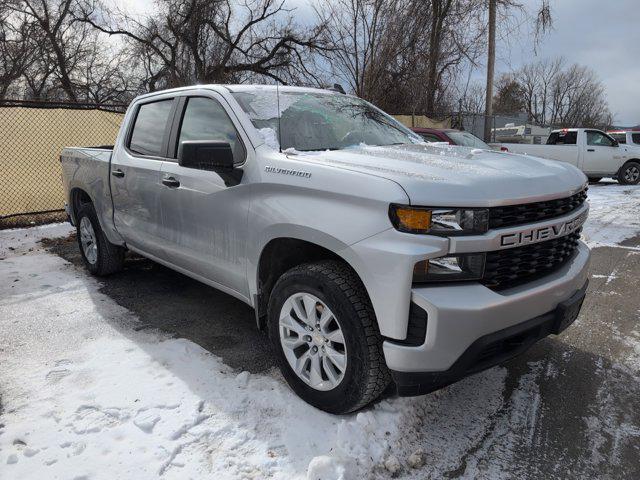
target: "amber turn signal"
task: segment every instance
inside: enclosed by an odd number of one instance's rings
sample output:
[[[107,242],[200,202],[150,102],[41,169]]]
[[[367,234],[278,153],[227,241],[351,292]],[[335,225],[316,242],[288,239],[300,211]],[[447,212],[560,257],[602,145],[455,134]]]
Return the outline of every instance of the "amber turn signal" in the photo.
[[[432,211],[428,209],[396,205],[391,205],[389,213],[390,214],[390,218],[395,228],[400,231],[410,233],[427,233],[431,227]]]

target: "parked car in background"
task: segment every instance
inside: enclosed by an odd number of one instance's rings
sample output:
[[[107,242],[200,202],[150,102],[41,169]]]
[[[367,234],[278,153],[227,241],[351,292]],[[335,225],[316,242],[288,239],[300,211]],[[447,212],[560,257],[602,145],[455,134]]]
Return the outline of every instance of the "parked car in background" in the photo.
[[[127,249],[230,294],[254,308],[257,327],[267,331],[284,378],[298,395],[317,408],[338,414],[358,410],[377,398],[393,379],[400,396],[424,394],[502,362],[526,350],[541,338],[564,331],[577,317],[587,288],[589,251],[579,235],[588,213],[586,177],[572,165],[478,149],[440,148],[424,144],[418,136],[374,106],[354,96],[309,88],[239,85],[203,85],[150,93],[132,101],[113,148],[64,148],[61,158],[67,213],[77,229],[78,245],[88,271],[99,276],[122,270]]]
[[[414,127],[412,131],[420,135],[426,142],[445,142],[451,145],[454,145],[491,150],[493,148],[476,136],[468,132],[454,129],[442,129]],[[503,151],[507,151],[509,150],[505,147],[499,149]]]
[[[635,145],[640,147],[640,131],[631,131],[617,130],[615,131],[608,131],[607,133],[616,140],[620,144]]]
[[[552,131],[545,145],[505,144],[511,153],[520,153],[542,158],[569,163],[581,169],[587,176],[591,182],[597,182],[604,177],[612,177],[622,184],[637,184],[640,180],[640,146],[619,143],[616,139],[600,130],[579,128],[570,128]]]

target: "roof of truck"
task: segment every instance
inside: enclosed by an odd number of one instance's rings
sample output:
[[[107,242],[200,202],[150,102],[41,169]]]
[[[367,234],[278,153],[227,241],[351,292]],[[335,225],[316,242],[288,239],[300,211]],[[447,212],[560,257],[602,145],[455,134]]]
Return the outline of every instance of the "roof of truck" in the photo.
[[[226,90],[230,92],[270,91],[276,92],[277,89],[280,92],[304,92],[309,93],[342,94],[334,90],[309,87],[301,87],[284,85],[282,86],[257,84],[235,84],[231,85],[223,84],[204,84],[202,85],[194,85],[162,90],[149,93],[138,96],[137,99],[168,93],[185,91],[197,89]]]
[[[284,86],[253,84],[236,84],[232,85],[215,85],[223,87],[232,92],[263,91],[295,92],[318,93],[325,93],[335,94],[340,93],[333,90],[310,87],[305,87],[282,85]]]

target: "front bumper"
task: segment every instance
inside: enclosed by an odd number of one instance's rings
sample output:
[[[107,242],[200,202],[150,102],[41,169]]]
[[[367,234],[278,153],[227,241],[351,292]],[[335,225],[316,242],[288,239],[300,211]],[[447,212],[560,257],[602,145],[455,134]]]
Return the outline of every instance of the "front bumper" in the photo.
[[[526,329],[529,323],[546,323],[561,303],[571,298],[586,285],[589,260],[589,248],[580,241],[575,256],[559,269],[542,278],[517,287],[497,292],[476,283],[413,288],[411,298],[412,302],[427,312],[427,324],[425,341],[421,346],[410,346],[389,340],[384,342],[383,347],[387,365],[399,384],[420,385],[424,383],[409,379],[418,377],[444,379],[446,384],[459,378],[460,371],[465,375],[478,370],[469,367],[461,368],[459,362],[474,343],[485,337],[501,332],[509,331],[509,327],[521,327]],[[545,336],[553,332],[551,328],[544,327],[541,331]],[[497,363],[505,360],[498,358]]]
[[[425,394],[434,391],[457,381],[467,376],[484,370],[504,362],[524,352],[541,339],[551,334],[559,334],[567,328],[577,317],[586,293],[588,282],[567,301],[562,303],[552,311],[524,322],[484,336],[473,342],[450,368],[444,371],[436,372],[409,372],[391,371],[399,396],[412,396]]]

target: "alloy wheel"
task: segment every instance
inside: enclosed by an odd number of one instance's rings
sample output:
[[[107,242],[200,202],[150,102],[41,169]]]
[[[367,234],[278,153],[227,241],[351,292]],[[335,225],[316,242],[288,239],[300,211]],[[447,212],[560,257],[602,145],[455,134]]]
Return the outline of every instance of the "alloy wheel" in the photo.
[[[322,391],[328,391],[337,387],[343,379],[347,365],[347,351],[342,329],[336,317],[327,305],[314,295],[304,292],[292,294],[284,303],[279,316],[279,326],[280,340],[284,354],[290,366],[297,376],[312,388]]]
[[[98,256],[96,235],[91,222],[88,217],[84,216],[80,222],[80,240],[83,252],[85,257],[90,264],[94,265],[97,261]]]

